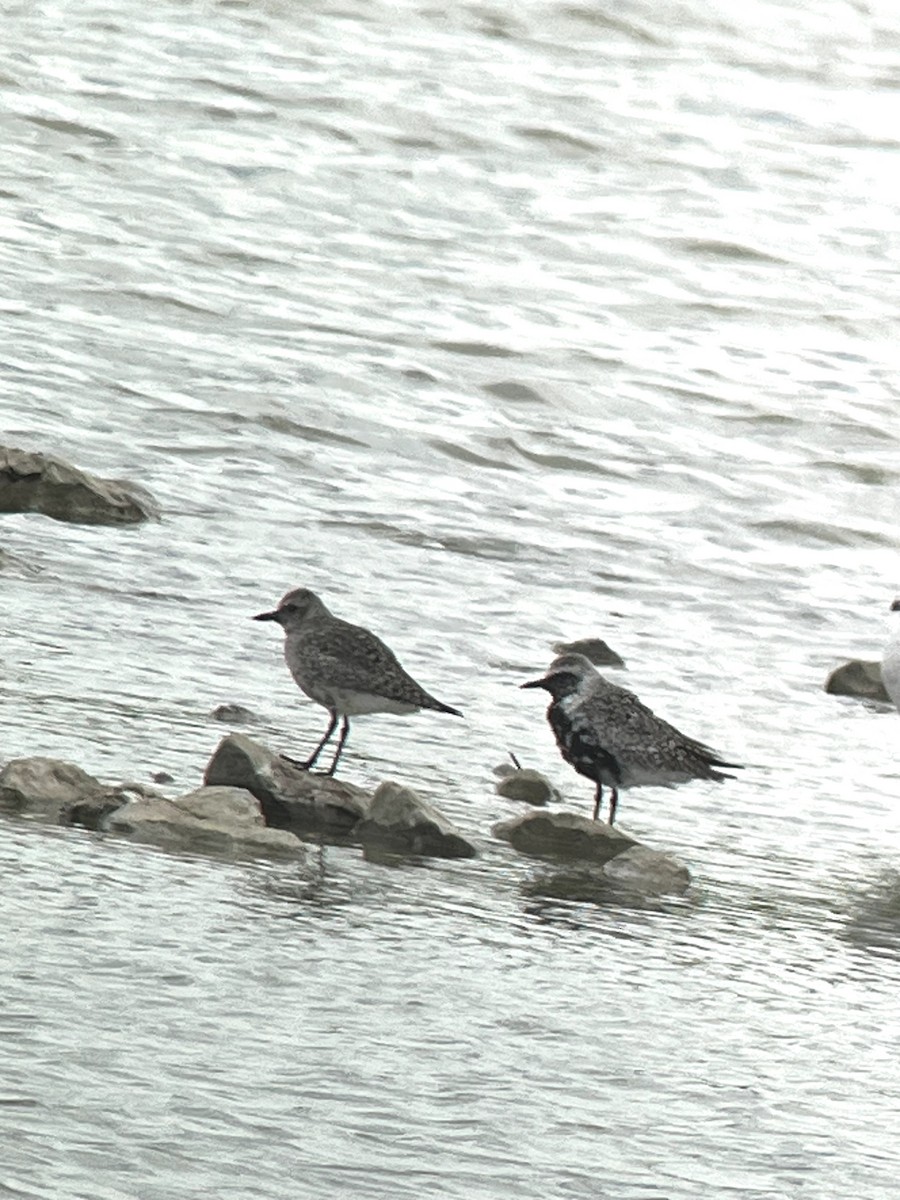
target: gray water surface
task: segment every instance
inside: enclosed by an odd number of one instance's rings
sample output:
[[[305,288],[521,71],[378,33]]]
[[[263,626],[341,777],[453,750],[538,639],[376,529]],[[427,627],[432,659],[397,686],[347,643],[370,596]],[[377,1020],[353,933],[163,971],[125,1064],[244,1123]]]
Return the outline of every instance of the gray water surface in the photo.
[[[130,531],[62,525],[34,515],[2,518],[2,759],[41,753],[70,759],[110,781],[172,774],[171,796],[194,787],[223,729],[207,715],[220,703],[244,703],[261,716],[252,734],[300,755],[326,725],[290,682],[275,631],[248,620],[296,585],[318,589],[338,614],[376,629],[425,687],[466,712],[466,725],[431,714],[354,722],[343,771],[362,786],[397,778],[437,804],[482,848],[479,860],[380,865],[329,847],[320,879],[287,867],[178,858],[81,832],[4,819],[0,897],[0,1198],[119,1200],[447,1197],[634,1200],[887,1198],[896,1195],[900,1009],[900,829],[897,713],[824,695],[826,673],[848,657],[878,658],[898,570],[897,258],[900,19],[888,4],[599,4],[217,3],[47,2],[4,6],[1,63],[5,171],[0,196],[0,406],[4,442],[57,453],[93,472],[138,480],[159,498],[164,520]],[[736,782],[626,793],[619,814],[625,830],[686,860],[696,881],[687,897],[646,904],[583,895],[570,872],[515,857],[490,838],[491,824],[520,810],[494,794],[492,768],[510,752],[552,775],[573,811],[590,812],[591,788],[559,760],[539,697],[516,687],[549,661],[555,640],[602,635],[629,664],[619,679],[679,727],[749,766]]]

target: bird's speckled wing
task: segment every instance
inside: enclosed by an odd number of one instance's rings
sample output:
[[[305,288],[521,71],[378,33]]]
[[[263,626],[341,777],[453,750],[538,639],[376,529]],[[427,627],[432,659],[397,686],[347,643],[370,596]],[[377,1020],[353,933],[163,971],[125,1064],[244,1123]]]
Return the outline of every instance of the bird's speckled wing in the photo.
[[[614,757],[625,773],[630,775],[670,777],[675,781],[679,777],[719,777],[712,769],[714,765],[725,765],[711,748],[683,734],[657,715],[631,692],[604,680],[582,699],[582,713],[597,730],[598,739],[608,753]]]
[[[416,683],[400,664],[393,652],[374,634],[362,627],[337,619],[331,619],[325,624],[308,627],[292,648],[295,661],[291,666],[295,673],[314,679],[329,688],[370,693],[413,706],[443,710],[447,708]]]

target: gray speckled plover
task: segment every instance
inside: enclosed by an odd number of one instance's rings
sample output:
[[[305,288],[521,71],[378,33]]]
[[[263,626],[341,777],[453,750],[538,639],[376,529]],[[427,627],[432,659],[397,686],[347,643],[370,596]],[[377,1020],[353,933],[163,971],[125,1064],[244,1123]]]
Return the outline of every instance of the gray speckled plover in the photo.
[[[563,758],[579,773],[596,783],[593,819],[598,819],[604,784],[610,788],[609,825],[614,823],[620,789],[643,785],[669,786],[695,779],[722,780],[733,777],[714,768],[724,767],[739,769],[739,764],[725,762],[709,747],[686,736],[650,711],[633,693],[606,680],[582,654],[567,654],[554,659],[544,677],[520,685],[525,688],[544,688],[553,698],[546,713]]]
[[[252,619],[277,622],[285,632],[284,658],[296,683],[306,695],[329,711],[330,721],[324,736],[306,762],[290,761],[306,770],[311,769],[334,732],[340,716],[342,726],[335,754],[327,774],[333,775],[348,735],[351,716],[375,713],[409,714],[424,708],[459,716],[460,712],[429,694],[404,670],[393,653],[377,636],[366,629],[335,617],[315,593],[303,587],[285,594],[275,611],[259,613]]]

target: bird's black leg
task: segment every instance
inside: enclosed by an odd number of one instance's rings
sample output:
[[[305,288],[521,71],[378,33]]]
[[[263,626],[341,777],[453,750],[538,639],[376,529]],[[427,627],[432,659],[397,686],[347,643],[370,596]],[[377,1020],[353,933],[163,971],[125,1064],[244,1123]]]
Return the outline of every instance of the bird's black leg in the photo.
[[[334,775],[336,767],[349,732],[349,719],[347,715],[343,715],[343,720],[342,727],[336,751],[331,765],[326,774],[330,775]]]
[[[603,787],[602,783],[598,782],[596,789],[595,800],[592,819],[596,822],[598,820],[599,812],[602,799]]]
[[[337,724],[337,714],[334,710],[329,710],[331,719],[325,734],[313,752],[310,758],[304,762],[295,759],[283,754],[280,756],[286,761],[292,765],[304,770],[310,770],[313,766],[322,750],[331,737]]]
[[[609,825],[613,826],[618,803],[618,793],[616,785],[612,785],[610,797],[609,818]]]

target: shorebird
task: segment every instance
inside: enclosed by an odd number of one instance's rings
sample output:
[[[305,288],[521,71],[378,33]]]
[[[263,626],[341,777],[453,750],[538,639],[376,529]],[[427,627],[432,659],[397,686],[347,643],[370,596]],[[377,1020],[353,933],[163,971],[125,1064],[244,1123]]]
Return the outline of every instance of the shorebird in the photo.
[[[898,624],[884,650],[881,665],[882,680],[889,695],[896,707],[900,710],[900,624]],[[891,606],[891,612],[900,612],[900,598],[894,600]]]
[[[335,617],[315,593],[304,587],[286,593],[275,610],[258,614],[252,619],[277,622],[285,632],[284,658],[296,683],[306,695],[329,711],[330,720],[324,736],[307,761],[287,760],[309,771],[333,735],[340,716],[342,726],[334,758],[326,774],[333,775],[348,735],[351,716],[382,712],[407,715],[423,708],[463,716],[457,709],[438,700],[426,691],[404,670],[391,650],[373,632]]]
[[[597,785],[592,819],[598,820],[604,785],[610,788],[609,825],[614,823],[620,789],[643,785],[669,786],[697,778],[720,781],[733,777],[714,768],[724,767],[739,769],[739,764],[725,762],[709,747],[686,736],[657,716],[631,692],[606,680],[582,654],[566,654],[554,659],[544,677],[522,684],[522,688],[543,688],[553,696],[547,714],[563,759]]]

